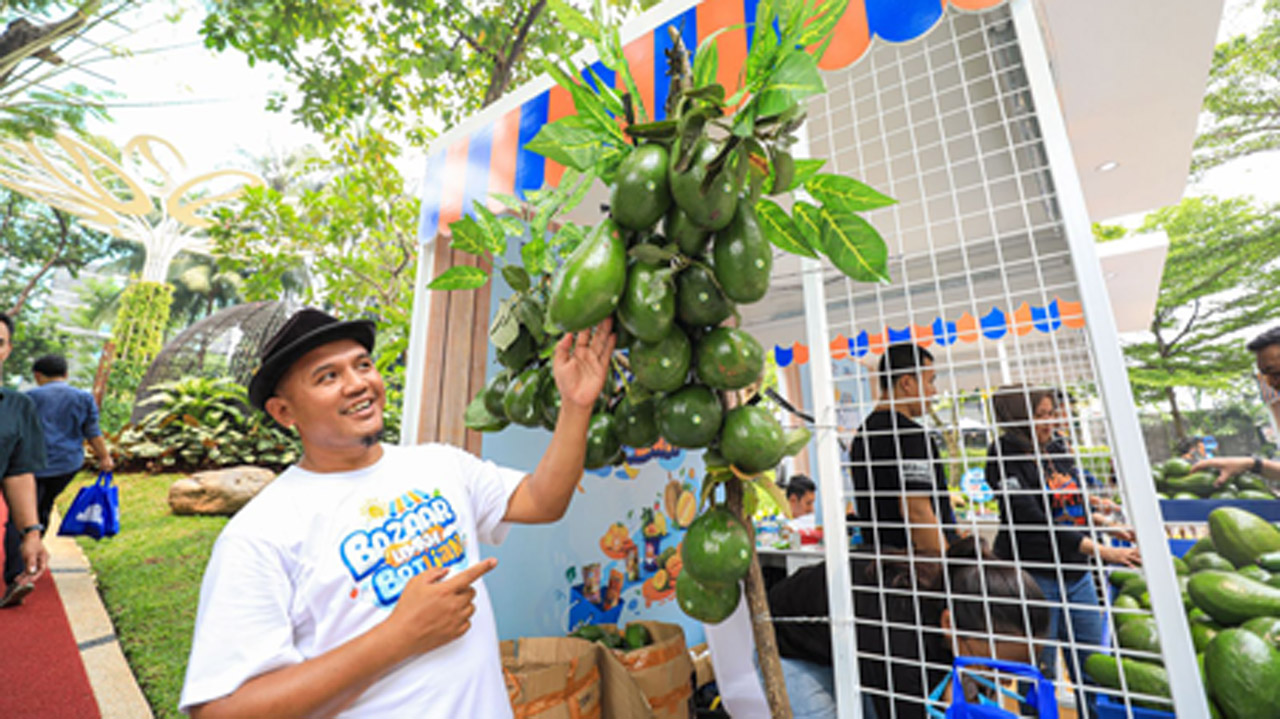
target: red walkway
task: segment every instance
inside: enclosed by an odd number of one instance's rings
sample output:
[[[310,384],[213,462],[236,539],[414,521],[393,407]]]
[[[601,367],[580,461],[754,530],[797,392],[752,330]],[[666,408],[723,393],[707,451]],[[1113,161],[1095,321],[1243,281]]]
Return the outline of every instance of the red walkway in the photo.
[[[98,719],[100,714],[63,606],[50,574],[46,573],[37,583],[36,588],[21,606],[0,610],[0,717],[7,719]],[[0,518],[8,514],[0,499]],[[0,558],[4,551],[0,545]]]

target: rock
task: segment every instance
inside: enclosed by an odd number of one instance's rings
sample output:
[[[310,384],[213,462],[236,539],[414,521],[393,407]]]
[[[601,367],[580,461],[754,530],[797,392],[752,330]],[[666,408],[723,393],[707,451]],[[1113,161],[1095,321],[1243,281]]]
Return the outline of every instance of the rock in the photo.
[[[219,470],[202,471],[176,481],[170,487],[168,501],[173,513],[177,515],[232,515],[245,505],[264,487],[276,478],[276,473],[260,467],[243,465]]]

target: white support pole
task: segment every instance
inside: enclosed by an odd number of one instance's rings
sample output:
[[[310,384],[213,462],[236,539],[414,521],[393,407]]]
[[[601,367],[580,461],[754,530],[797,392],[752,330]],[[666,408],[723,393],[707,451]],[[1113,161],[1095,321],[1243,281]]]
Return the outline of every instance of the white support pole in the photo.
[[[810,379],[816,431],[818,483],[822,498],[822,519],[832,641],[832,657],[839,719],[862,719],[860,684],[855,648],[851,575],[849,563],[849,541],[845,523],[844,502],[836,500],[844,495],[839,450],[836,433],[837,423],[822,262],[802,257],[801,266],[807,335],[810,351]]]
[[[1112,423],[1116,460],[1128,513],[1143,553],[1144,572],[1151,589],[1152,608],[1160,630],[1163,659],[1170,681],[1176,715],[1183,717],[1209,717],[1208,708],[1177,580],[1163,528],[1163,519],[1150,477],[1151,471],[1118,339],[1118,333],[1098,258],[1080,178],[1075,164],[1048,57],[1032,0],[1013,0],[1012,11],[1020,47],[1058,201],[1087,324],[1086,329],[1094,349],[1102,400]]]
[[[425,343],[429,330],[429,321],[432,290],[426,287],[434,275],[435,239],[419,244],[419,257],[414,286],[414,296],[409,343],[403,404],[402,408],[400,445],[405,446],[417,444],[424,381],[425,361]]]

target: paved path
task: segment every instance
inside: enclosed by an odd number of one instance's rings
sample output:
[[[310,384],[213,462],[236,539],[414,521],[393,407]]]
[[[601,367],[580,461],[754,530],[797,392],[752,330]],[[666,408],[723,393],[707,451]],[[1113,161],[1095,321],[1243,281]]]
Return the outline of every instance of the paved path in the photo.
[[[151,719],[153,715],[122,652],[113,626],[101,601],[87,559],[73,539],[55,536],[52,530],[46,538],[46,545],[51,555],[51,570],[86,671],[103,719]],[[58,518],[54,518],[51,527],[59,526]]]

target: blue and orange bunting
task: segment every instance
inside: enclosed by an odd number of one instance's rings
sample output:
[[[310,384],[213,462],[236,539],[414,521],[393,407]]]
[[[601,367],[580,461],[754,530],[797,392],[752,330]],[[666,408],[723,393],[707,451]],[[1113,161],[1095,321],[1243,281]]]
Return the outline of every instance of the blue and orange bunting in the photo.
[[[903,342],[913,342],[924,347],[934,343],[944,347],[960,342],[975,343],[981,336],[991,340],[1003,340],[1011,331],[1020,337],[1035,331],[1045,334],[1058,331],[1062,328],[1079,329],[1085,326],[1081,303],[1054,299],[1045,306],[1037,307],[1025,302],[1010,313],[994,306],[977,321],[968,311],[952,322],[939,317],[927,325],[910,324],[901,329],[888,327],[874,334],[862,329],[850,339],[839,334],[830,344],[833,359],[860,359],[869,354],[881,354],[888,345]],[[774,358],[777,366],[803,365],[809,361],[809,347],[796,341],[790,347],[774,346]]]
[[[574,112],[569,92],[556,86],[536,94],[517,106],[501,103],[436,141],[428,158],[423,188],[419,238],[429,242],[448,224],[473,211],[475,201],[486,201],[491,193],[512,194],[523,198],[527,192],[558,184],[565,168],[525,148],[542,127]],[[732,94],[736,89],[749,47],[757,0],[704,0],[628,42],[623,49],[650,120],[664,119],[668,90],[665,52],[672,44],[668,28],[674,28],[692,53],[702,41],[722,28],[738,26],[717,36],[718,80]],[[850,0],[847,11],[836,27],[837,34],[818,64],[825,70],[841,69],[861,60],[875,39],[897,43],[916,40],[934,28],[942,19],[947,5],[963,12],[981,12],[1004,4],[1009,0]],[[623,80],[598,62],[591,66],[599,80],[622,90]],[[585,71],[581,81],[593,86],[598,80]]]

